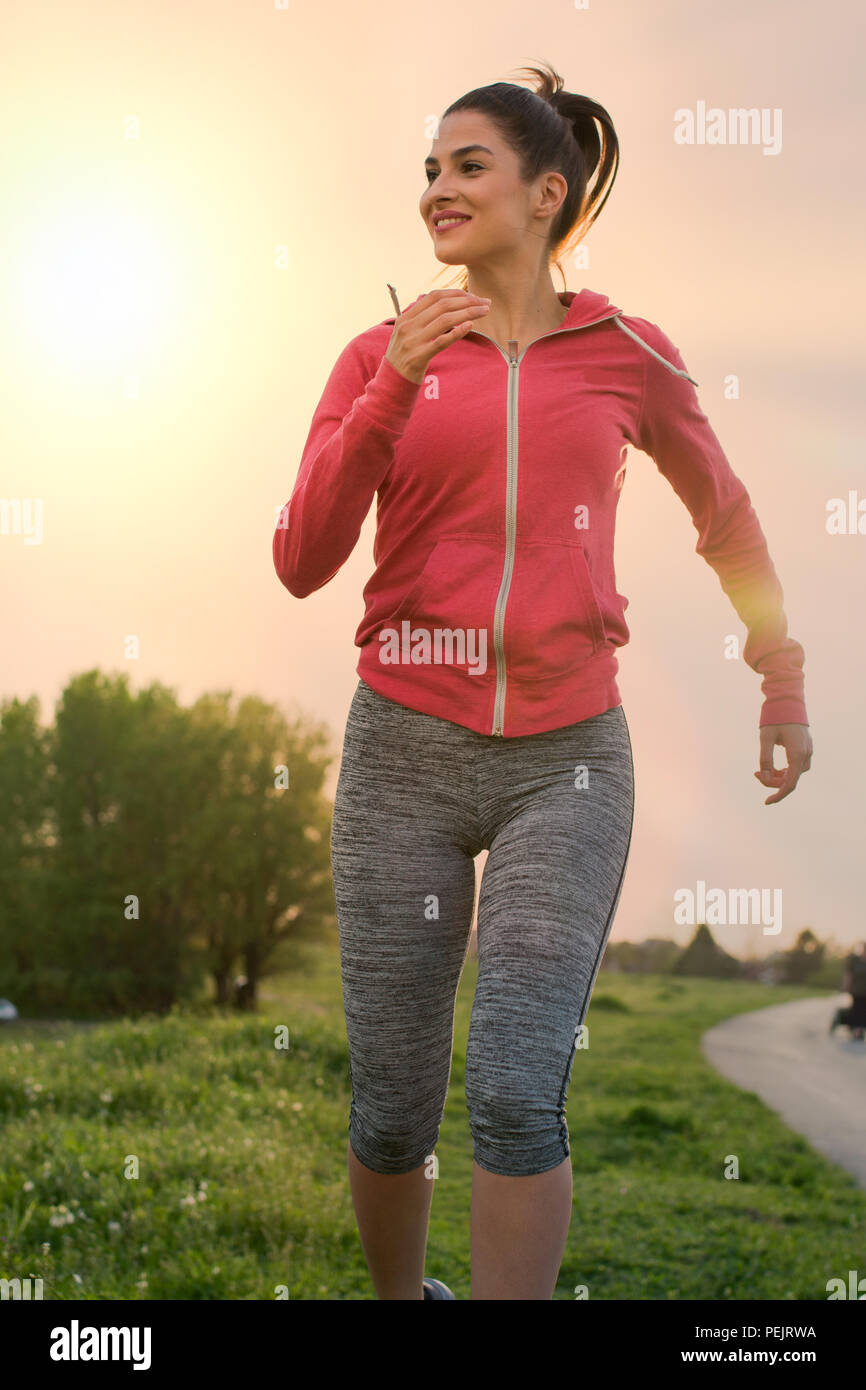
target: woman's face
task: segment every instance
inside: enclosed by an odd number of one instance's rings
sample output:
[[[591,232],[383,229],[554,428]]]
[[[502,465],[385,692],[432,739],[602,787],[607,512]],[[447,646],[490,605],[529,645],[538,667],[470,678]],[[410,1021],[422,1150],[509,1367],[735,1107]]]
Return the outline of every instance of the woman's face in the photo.
[[[544,242],[551,222],[535,216],[541,190],[550,178],[562,180],[563,196],[568,187],[561,175],[545,175],[528,187],[520,181],[517,155],[504,141],[493,124],[480,112],[460,111],[442,119],[425,166],[427,184],[418,207],[432,238],[435,256],[443,263],[464,265],[526,249],[526,236],[532,235]],[[434,215],[453,211],[469,218],[437,231]]]

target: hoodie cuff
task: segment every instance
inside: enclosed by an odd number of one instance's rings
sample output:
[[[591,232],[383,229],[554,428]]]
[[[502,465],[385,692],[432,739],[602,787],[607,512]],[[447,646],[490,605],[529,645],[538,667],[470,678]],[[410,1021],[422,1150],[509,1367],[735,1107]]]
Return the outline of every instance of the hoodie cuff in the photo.
[[[359,408],[380,426],[401,434],[407,424],[421,386],[405,377],[383,356],[376,373],[367,384],[365,392],[357,402]]]
[[[773,697],[764,701],[759,721],[759,728],[773,724],[782,724],[787,723],[800,724],[808,726],[809,722],[805,704],[802,699],[793,698]]]

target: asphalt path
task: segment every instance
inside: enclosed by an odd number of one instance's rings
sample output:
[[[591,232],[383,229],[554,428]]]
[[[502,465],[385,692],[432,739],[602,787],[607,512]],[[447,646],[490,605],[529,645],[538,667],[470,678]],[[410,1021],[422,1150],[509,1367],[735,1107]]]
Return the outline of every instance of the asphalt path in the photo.
[[[724,1077],[756,1095],[777,1112],[788,1126],[803,1135],[815,1149],[847,1170],[866,1188],[866,1042],[852,1040],[847,1027],[838,1027],[831,1037],[828,1028],[836,1007],[850,1005],[850,996],[844,994],[795,1001],[735,1016],[707,1031],[700,1040],[704,1056]]]

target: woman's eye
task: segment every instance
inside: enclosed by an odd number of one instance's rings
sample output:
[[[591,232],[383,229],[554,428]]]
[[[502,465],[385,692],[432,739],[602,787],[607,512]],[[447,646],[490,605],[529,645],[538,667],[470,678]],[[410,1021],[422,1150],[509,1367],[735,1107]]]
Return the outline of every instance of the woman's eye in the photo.
[[[484,167],[479,164],[474,162],[468,161],[461,166],[463,170],[468,169],[481,169]],[[426,177],[428,184],[437,176],[438,171],[429,169],[426,172]]]

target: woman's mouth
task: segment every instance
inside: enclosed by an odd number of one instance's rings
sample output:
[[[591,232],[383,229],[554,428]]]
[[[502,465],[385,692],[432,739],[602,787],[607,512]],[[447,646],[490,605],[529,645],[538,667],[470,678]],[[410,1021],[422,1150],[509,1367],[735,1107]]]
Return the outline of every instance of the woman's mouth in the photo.
[[[472,219],[467,216],[461,216],[456,219],[444,218],[434,224],[434,231],[444,233],[453,229],[458,226],[466,224]]]

